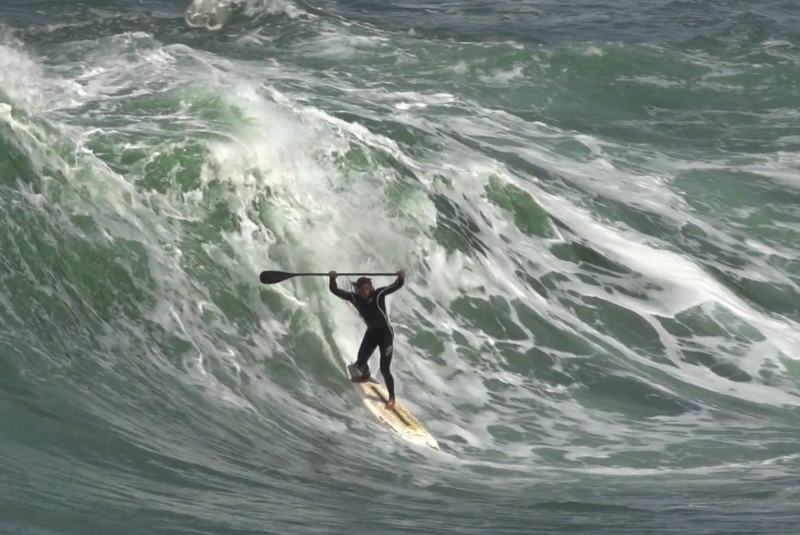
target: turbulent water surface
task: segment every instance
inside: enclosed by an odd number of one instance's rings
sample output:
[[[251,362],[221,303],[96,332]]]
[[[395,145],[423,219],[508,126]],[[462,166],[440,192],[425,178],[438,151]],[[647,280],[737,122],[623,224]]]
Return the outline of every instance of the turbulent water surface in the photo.
[[[7,1],[0,10],[0,531],[12,534],[275,534],[795,533],[800,519],[800,114],[800,4],[785,1],[591,0],[456,1],[296,0],[251,1],[226,9],[218,31],[189,27],[181,1]],[[325,277],[299,278],[269,286],[258,283],[259,271],[397,271],[407,270],[406,287],[388,299],[396,336],[393,368],[399,397],[439,440],[442,452],[411,446],[380,427],[344,374],[364,330],[353,310],[328,292]]]

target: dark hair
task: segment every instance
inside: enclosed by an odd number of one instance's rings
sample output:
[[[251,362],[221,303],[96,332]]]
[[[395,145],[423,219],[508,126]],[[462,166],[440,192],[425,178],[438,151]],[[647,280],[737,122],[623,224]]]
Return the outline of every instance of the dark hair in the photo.
[[[365,284],[370,283],[372,282],[370,278],[366,277],[359,277],[353,285],[356,289],[360,289],[361,286]]]

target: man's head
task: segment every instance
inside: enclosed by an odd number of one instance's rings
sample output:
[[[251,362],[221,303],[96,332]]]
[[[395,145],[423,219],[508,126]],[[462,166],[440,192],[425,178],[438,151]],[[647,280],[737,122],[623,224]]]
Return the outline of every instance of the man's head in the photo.
[[[360,277],[355,284],[357,293],[363,298],[368,298],[372,293],[374,289],[372,283],[371,279],[367,277]]]

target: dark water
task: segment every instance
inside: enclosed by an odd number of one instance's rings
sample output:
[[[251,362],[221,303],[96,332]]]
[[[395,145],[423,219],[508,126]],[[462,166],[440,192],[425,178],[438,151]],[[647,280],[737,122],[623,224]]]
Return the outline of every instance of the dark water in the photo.
[[[0,299],[0,532],[18,534],[471,533],[795,533],[798,520],[800,350],[800,179],[798,5],[787,2],[402,2],[251,2],[223,11],[220,31],[192,29],[184,21],[185,4],[158,2],[51,2],[5,2],[0,10]],[[342,370],[355,356],[363,329],[352,311],[328,293],[324,279],[294,279],[272,287],[258,284],[259,271],[394,271],[405,267],[407,286],[389,299],[396,336],[393,368],[399,397],[437,438],[443,452],[420,449],[389,434],[368,412]]]

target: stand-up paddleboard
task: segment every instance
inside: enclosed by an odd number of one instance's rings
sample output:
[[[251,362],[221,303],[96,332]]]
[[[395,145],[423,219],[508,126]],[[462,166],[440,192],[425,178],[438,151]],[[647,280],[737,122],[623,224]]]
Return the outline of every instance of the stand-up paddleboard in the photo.
[[[363,382],[353,382],[354,386],[364,394],[364,403],[377,418],[403,439],[415,445],[426,446],[440,451],[439,444],[435,439],[422,425],[403,405],[400,400],[396,398],[394,407],[391,411],[384,408],[388,400],[388,392],[385,386],[371,378]]]
[[[229,21],[234,2],[231,0],[193,0],[185,12],[185,21],[190,27],[197,28],[205,28],[212,31],[220,29]]]

